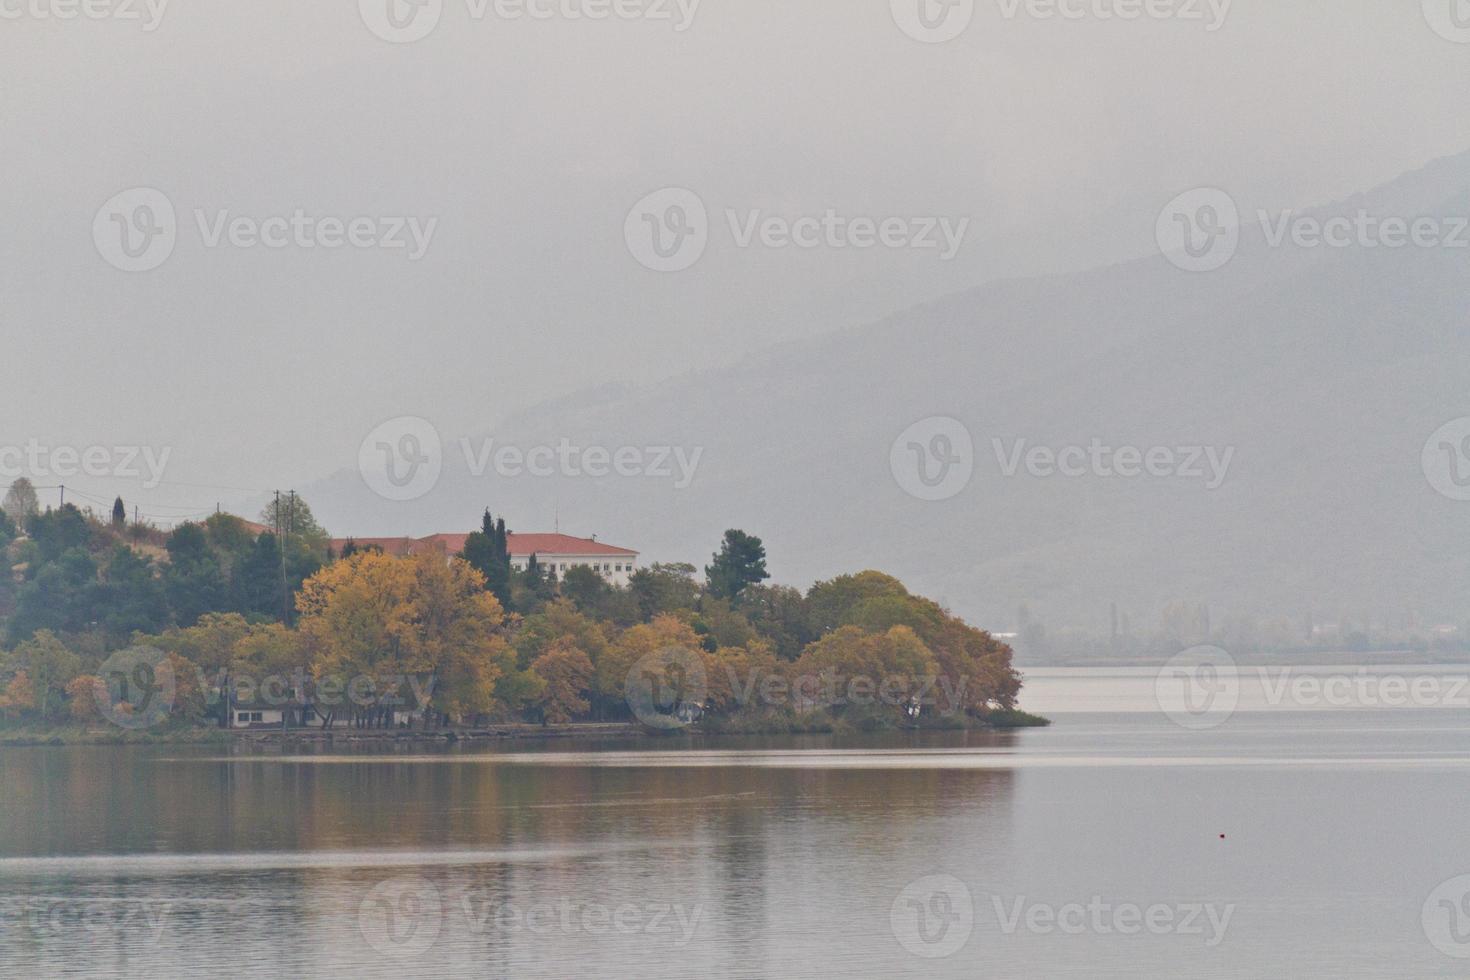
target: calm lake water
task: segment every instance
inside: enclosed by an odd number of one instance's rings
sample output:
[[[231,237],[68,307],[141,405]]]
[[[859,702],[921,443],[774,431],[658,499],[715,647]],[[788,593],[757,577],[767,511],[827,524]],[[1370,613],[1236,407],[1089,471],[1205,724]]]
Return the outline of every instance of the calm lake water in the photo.
[[[1242,680],[1235,712],[1190,729],[1158,709],[1154,670],[1033,670],[1025,706],[1056,718],[1053,728],[1010,733],[515,745],[399,754],[234,755],[194,747],[0,749],[0,975],[186,977],[768,977],[1464,977],[1470,973],[1469,879],[1470,711],[1453,697],[1453,670],[1383,672],[1443,681],[1401,707],[1380,679],[1348,706],[1313,702],[1313,685],[1283,686],[1275,676]]]

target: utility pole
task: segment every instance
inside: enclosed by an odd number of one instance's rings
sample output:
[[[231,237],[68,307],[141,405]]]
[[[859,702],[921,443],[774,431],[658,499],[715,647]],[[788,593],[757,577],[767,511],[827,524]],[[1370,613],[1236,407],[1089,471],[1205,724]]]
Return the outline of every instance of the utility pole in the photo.
[[[64,485],[60,485],[59,489],[60,491],[60,507],[64,508],[65,504],[65,489],[66,489]]]
[[[280,516],[280,491],[275,491],[275,521],[278,539],[278,547],[280,555],[282,594],[282,622],[289,624],[289,591],[286,568],[286,533]]]

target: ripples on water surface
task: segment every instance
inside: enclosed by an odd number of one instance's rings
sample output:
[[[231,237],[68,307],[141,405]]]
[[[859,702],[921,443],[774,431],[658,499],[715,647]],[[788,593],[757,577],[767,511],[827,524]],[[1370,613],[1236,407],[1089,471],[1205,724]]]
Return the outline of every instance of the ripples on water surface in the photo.
[[[511,976],[1366,977],[1466,976],[1470,967],[1431,946],[1420,918],[1437,885],[1470,870],[1470,713],[1444,709],[1309,712],[1244,710],[1214,731],[1187,732],[1141,704],[1137,684],[1088,673],[1047,672],[1033,681],[1033,707],[1057,718],[1052,729],[990,734],[512,745],[436,752],[234,756],[178,747],[0,750],[0,974],[7,976]],[[1219,943],[1204,934],[1006,928],[1016,910],[1095,905],[1232,908]],[[936,928],[918,938],[904,887],[947,874],[971,892],[969,925],[947,905],[929,906]],[[933,953],[952,937],[965,939],[952,956],[924,960],[900,942]]]

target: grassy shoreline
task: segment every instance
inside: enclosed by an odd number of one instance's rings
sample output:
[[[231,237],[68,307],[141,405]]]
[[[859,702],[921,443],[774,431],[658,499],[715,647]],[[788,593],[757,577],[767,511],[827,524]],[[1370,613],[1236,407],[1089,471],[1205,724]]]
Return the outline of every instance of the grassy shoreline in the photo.
[[[22,728],[0,730],[0,747],[106,745],[193,744],[217,745],[298,742],[388,743],[486,741],[612,737],[660,739],[672,733],[654,731],[636,723],[604,723],[588,722],[546,726],[520,723],[426,731],[421,730],[336,728],[328,731],[312,728],[288,730],[260,729],[230,730],[206,727],[192,727],[145,730],[67,726],[46,729]],[[837,718],[817,712],[801,715],[713,718],[692,727],[675,730],[680,735],[710,735],[856,734],[907,731],[1000,731],[1051,725],[1051,720],[1017,710],[988,712],[980,717],[941,717],[902,727],[875,718]]]

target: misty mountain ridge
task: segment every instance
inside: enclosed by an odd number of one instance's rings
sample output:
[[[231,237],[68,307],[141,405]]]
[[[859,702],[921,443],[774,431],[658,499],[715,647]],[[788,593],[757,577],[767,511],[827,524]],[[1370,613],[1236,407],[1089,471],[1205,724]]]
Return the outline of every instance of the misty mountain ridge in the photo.
[[[486,505],[523,531],[561,529],[641,550],[645,560],[707,561],[725,527],[741,527],[764,538],[776,580],[798,585],[862,568],[882,568],[992,630],[1013,629],[1022,603],[1042,622],[1106,631],[1112,602],[1138,623],[1155,622],[1162,606],[1177,600],[1208,603],[1217,615],[1468,619],[1466,535],[1470,506],[1435,493],[1419,462],[1426,438],[1452,417],[1470,414],[1467,249],[1271,248],[1246,202],[1241,202],[1241,242],[1233,261],[1214,273],[1188,273],[1157,256],[1075,274],[995,282],[822,338],[782,345],[727,368],[683,375],[641,390],[610,386],[521,412],[468,443],[519,446],[679,447],[700,452],[696,478],[686,489],[663,477],[475,476],[457,434],[444,432],[444,473],[432,493],[398,504],[375,497],[353,471],[304,489],[324,523],[340,535],[422,534],[471,528]],[[1231,461],[1222,486],[1191,478],[1005,474],[1017,447],[1088,447],[1095,441],[1114,447],[1211,447]],[[974,439],[974,474],[964,491],[937,503],[911,497],[890,472],[889,448],[910,425],[933,416],[959,419]],[[1440,160],[1379,188],[1301,214],[1470,215],[1470,154]]]

